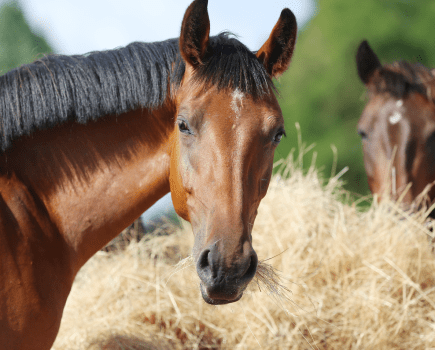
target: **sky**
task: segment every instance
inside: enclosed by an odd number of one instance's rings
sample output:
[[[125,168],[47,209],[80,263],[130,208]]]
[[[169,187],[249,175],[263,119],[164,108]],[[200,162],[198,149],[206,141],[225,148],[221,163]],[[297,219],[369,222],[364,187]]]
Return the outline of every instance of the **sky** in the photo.
[[[183,15],[192,0],[73,0],[69,1],[55,0],[18,0],[23,8],[27,19],[34,30],[45,35],[56,53],[67,54],[83,54],[91,51],[112,49],[136,41],[159,41],[171,38],[178,37]],[[252,50],[258,50],[269,35],[283,8],[289,7],[295,14],[300,28],[315,12],[314,0],[210,0],[208,6],[212,35],[228,30],[238,35],[240,40]]]
[[[32,29],[43,35],[57,54],[82,54],[94,51],[113,49],[137,41],[149,42],[178,37],[184,13],[192,0],[73,0],[69,1],[59,0],[18,0],[24,10],[25,16]],[[294,12],[300,29],[316,12],[314,0],[209,0],[208,8],[211,25],[211,35],[215,35],[223,31],[229,31],[237,35],[240,41],[253,51],[258,50],[268,37],[282,10],[287,7]],[[157,219],[164,210],[167,214],[173,210],[169,194],[143,215],[144,221]],[[7,0],[0,0],[3,4]]]

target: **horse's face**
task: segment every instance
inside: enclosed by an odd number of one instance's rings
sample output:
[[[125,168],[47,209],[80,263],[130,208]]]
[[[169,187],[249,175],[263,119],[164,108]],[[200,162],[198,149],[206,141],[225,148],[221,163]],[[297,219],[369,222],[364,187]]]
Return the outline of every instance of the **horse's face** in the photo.
[[[403,99],[398,99],[386,93],[373,96],[363,112],[358,125],[358,132],[362,138],[365,167],[370,188],[373,193],[382,194],[389,188],[392,196],[397,198],[411,181],[412,185],[405,195],[404,202],[408,204],[414,200],[416,196],[424,190],[425,186],[435,180],[435,123],[433,106],[420,94],[414,93]]]
[[[213,88],[204,93],[200,87],[199,91],[181,91],[175,136],[176,140],[175,144],[177,156],[173,158],[171,173],[177,175],[176,180],[171,183],[174,203],[179,215],[191,222],[195,235],[194,257],[198,262],[198,270],[200,277],[211,285],[202,294],[211,301],[223,295],[225,301],[234,301],[241,297],[240,292],[256,273],[257,258],[252,246],[251,232],[260,200],[265,196],[272,172],[274,152],[284,132],[284,121],[278,104],[272,92],[268,98],[256,101],[250,96],[236,91],[218,92]],[[211,279],[227,278],[225,287]]]
[[[284,122],[280,108],[272,91],[260,97],[255,98],[251,95],[232,88],[218,89],[212,86],[207,88],[194,80],[195,62],[200,58],[190,59],[183,54],[183,34],[180,38],[180,48],[186,63],[186,71],[181,85],[177,93],[177,113],[171,157],[170,179],[171,193],[175,209],[180,216],[191,222],[195,237],[193,255],[201,282],[201,290],[204,300],[211,304],[223,304],[240,300],[244,290],[255,274],[258,260],[252,245],[251,232],[260,201],[266,194],[272,172],[274,152],[284,134]],[[186,24],[186,17],[204,2],[196,1],[187,9],[182,31]],[[204,12],[197,11],[201,18],[194,22],[204,21]],[[287,19],[295,27],[294,17]],[[294,40],[294,36],[284,41]]]
[[[358,124],[358,132],[362,139],[365,167],[371,192],[379,195],[379,199],[387,190],[392,198],[398,198],[410,182],[412,185],[403,197],[403,204],[409,204],[430,184],[435,180],[435,107],[425,96],[417,92],[411,92],[402,97],[396,97],[388,92],[378,93],[371,80],[379,67],[370,48],[362,43],[356,60],[362,60],[365,54],[365,62],[376,62],[369,75],[364,75],[364,69],[362,61],[358,62],[360,76],[367,87],[370,99],[363,112]],[[428,193],[431,200],[435,199],[435,188]]]

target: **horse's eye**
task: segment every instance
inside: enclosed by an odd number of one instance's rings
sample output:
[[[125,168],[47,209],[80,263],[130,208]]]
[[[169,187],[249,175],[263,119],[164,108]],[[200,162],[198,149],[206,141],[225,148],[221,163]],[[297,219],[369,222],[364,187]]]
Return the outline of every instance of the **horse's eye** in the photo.
[[[184,133],[189,134],[191,133],[190,129],[186,121],[184,120],[178,120],[178,125],[180,132]]]
[[[279,131],[275,136],[273,141],[277,144],[280,143],[280,142],[282,138],[285,134],[285,132],[283,131]]]
[[[362,129],[358,129],[358,131],[357,131],[363,141],[364,140],[368,138],[368,137],[367,133],[363,130]]]

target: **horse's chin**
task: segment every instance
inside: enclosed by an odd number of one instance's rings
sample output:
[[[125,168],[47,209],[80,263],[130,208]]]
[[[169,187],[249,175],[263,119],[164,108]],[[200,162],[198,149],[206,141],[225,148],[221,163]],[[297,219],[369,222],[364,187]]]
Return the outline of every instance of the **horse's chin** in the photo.
[[[215,299],[211,298],[208,296],[206,291],[205,288],[201,282],[200,287],[201,293],[203,298],[205,302],[211,305],[222,305],[232,303],[237,301],[240,300],[243,295],[243,292],[240,293],[236,298],[228,300],[226,299]]]

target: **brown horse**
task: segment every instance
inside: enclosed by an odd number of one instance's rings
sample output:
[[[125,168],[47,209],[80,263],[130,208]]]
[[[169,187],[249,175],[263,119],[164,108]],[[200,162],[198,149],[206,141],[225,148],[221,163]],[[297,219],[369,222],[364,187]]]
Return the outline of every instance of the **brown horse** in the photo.
[[[359,46],[356,58],[358,74],[368,91],[369,101],[364,110],[358,124],[358,131],[363,141],[364,162],[370,188],[372,192],[380,195],[388,190],[393,198],[398,198],[403,193],[403,202],[407,205],[411,204],[424,189],[435,181],[435,77],[432,71],[419,64],[412,64],[403,61],[382,66],[378,58],[365,40]],[[435,199],[435,186],[428,193],[430,202]],[[409,182],[412,186],[404,193]]]
[[[252,245],[251,231],[260,201],[265,196],[271,175],[275,150],[285,132],[282,114],[274,92],[273,78],[283,73],[290,63],[297,32],[295,17],[289,9],[284,9],[270,36],[258,52],[253,53],[237,40],[226,33],[210,38],[207,0],[196,0],[187,8],[182,24],[180,38],[154,43],[134,43],[118,50],[91,53],[85,56],[49,56],[0,76],[0,342],[3,349],[49,349],[57,334],[64,306],[76,274],[87,260],[161,197],[170,191],[177,214],[192,223],[195,239],[193,253],[201,283],[200,287],[204,300],[211,304],[223,304],[238,301],[256,272],[257,257]]]

